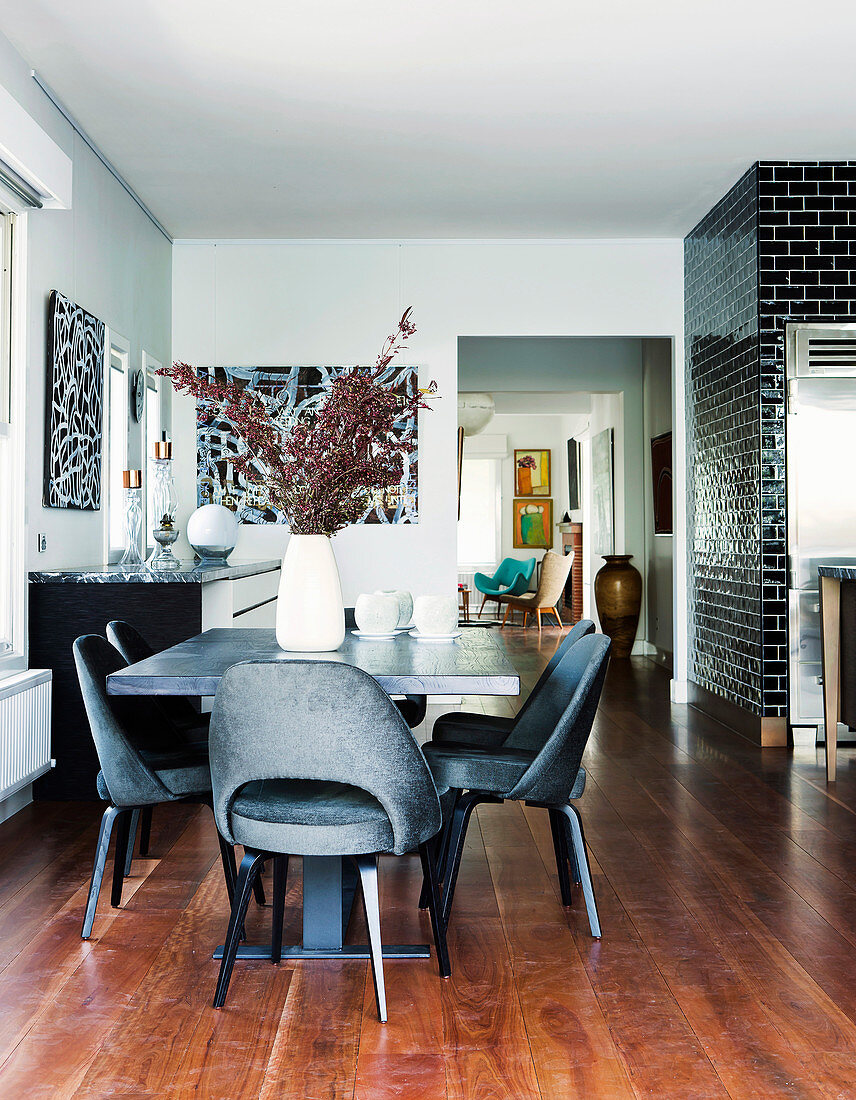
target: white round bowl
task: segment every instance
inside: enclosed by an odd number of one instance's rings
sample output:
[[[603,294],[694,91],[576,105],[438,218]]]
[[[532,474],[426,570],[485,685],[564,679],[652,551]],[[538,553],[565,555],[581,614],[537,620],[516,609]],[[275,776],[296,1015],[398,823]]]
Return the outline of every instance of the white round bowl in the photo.
[[[360,631],[369,634],[389,633],[395,629],[398,624],[399,616],[399,602],[396,596],[382,593],[358,595],[355,606],[355,620]]]
[[[391,596],[395,597],[398,601],[399,605],[399,616],[397,626],[403,627],[411,623],[413,608],[413,599],[410,593],[404,590],[377,590],[375,594]]]
[[[198,556],[204,561],[225,561],[236,545],[238,534],[238,524],[235,514],[224,506],[217,504],[208,504],[200,507],[188,519],[186,532],[189,543]]]
[[[420,633],[427,636],[436,635],[447,635],[455,631],[458,623],[458,602],[456,596],[420,596],[415,599],[413,611],[413,622]]]

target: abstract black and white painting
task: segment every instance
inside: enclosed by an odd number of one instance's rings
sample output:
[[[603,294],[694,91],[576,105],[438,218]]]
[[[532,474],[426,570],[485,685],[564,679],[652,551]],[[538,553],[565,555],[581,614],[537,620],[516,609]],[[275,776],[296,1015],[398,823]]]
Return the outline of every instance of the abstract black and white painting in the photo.
[[[285,524],[285,515],[269,501],[264,485],[265,470],[260,466],[254,468],[254,476],[260,484],[250,483],[234,469],[232,458],[242,450],[240,441],[229,424],[216,416],[208,407],[197,404],[197,502],[199,506],[212,502],[219,503],[235,511],[239,522],[247,524]],[[277,366],[256,367],[202,368],[199,373],[213,381],[234,382],[257,393],[266,406],[271,419],[285,432],[299,419],[312,415],[325,399],[335,378],[350,366]],[[376,494],[368,509],[358,522],[362,524],[412,524],[418,522],[418,449],[403,455],[403,475],[400,484]],[[415,394],[418,387],[418,368],[391,363],[380,379],[382,383],[403,396]],[[405,416],[394,425],[394,433],[399,439],[417,440],[418,418]]]
[[[101,504],[103,385],[105,324],[55,290],[50,294],[48,322],[48,372],[46,398],[45,462],[43,502],[46,507],[98,510]]]

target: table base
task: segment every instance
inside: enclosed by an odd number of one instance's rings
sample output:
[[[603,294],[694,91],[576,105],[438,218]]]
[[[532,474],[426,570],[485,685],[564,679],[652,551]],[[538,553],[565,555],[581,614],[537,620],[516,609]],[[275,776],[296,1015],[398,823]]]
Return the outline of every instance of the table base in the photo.
[[[369,945],[347,945],[340,948],[306,948],[301,945],[291,946],[282,945],[282,961],[298,959],[358,959],[367,960],[371,957]],[[384,945],[382,952],[384,959],[431,958],[431,950],[429,944],[415,944],[413,945]],[[238,947],[237,960],[270,960],[271,945],[243,944]],[[222,959],[223,945],[219,945],[214,951],[213,959]]]

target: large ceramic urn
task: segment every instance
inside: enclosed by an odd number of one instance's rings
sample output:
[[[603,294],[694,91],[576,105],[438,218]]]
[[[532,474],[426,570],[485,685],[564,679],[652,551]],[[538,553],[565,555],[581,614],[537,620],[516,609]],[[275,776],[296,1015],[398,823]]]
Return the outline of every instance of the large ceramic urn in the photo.
[[[612,640],[611,656],[615,658],[629,658],[635,638],[641,606],[642,586],[642,574],[629,562],[633,555],[604,555],[605,563],[597,573],[594,583],[595,602],[602,631]]]

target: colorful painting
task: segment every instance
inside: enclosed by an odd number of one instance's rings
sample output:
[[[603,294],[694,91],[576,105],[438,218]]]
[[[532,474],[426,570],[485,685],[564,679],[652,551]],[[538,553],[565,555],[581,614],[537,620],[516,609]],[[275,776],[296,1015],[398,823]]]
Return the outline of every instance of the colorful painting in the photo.
[[[265,471],[261,464],[253,470],[260,484],[249,482],[235,471],[231,458],[239,452],[240,444],[230,425],[199,405],[197,411],[197,504],[220,503],[236,513],[239,522],[247,524],[285,524],[285,516],[271,504],[264,485]],[[204,368],[200,372],[212,380],[236,382],[256,392],[267,407],[271,418],[286,431],[299,419],[312,416],[326,396],[335,377],[348,368],[343,366],[281,366],[265,367]],[[418,523],[418,451],[403,455],[403,475],[400,484],[378,493],[358,523]],[[391,363],[380,379],[403,396],[414,393],[418,386],[418,369]],[[418,422],[414,416],[396,422],[394,432],[397,438],[412,440],[417,438]]]
[[[48,365],[43,502],[45,507],[99,510],[101,503],[102,434],[105,324],[57,291],[51,291],[48,318]]]
[[[513,517],[514,527],[513,548],[518,549],[550,549],[553,545],[553,508],[552,499],[535,502],[530,499],[513,499]]]
[[[551,453],[549,449],[515,449],[514,453],[515,471],[515,496],[550,496],[551,491],[550,476],[550,457]]]

